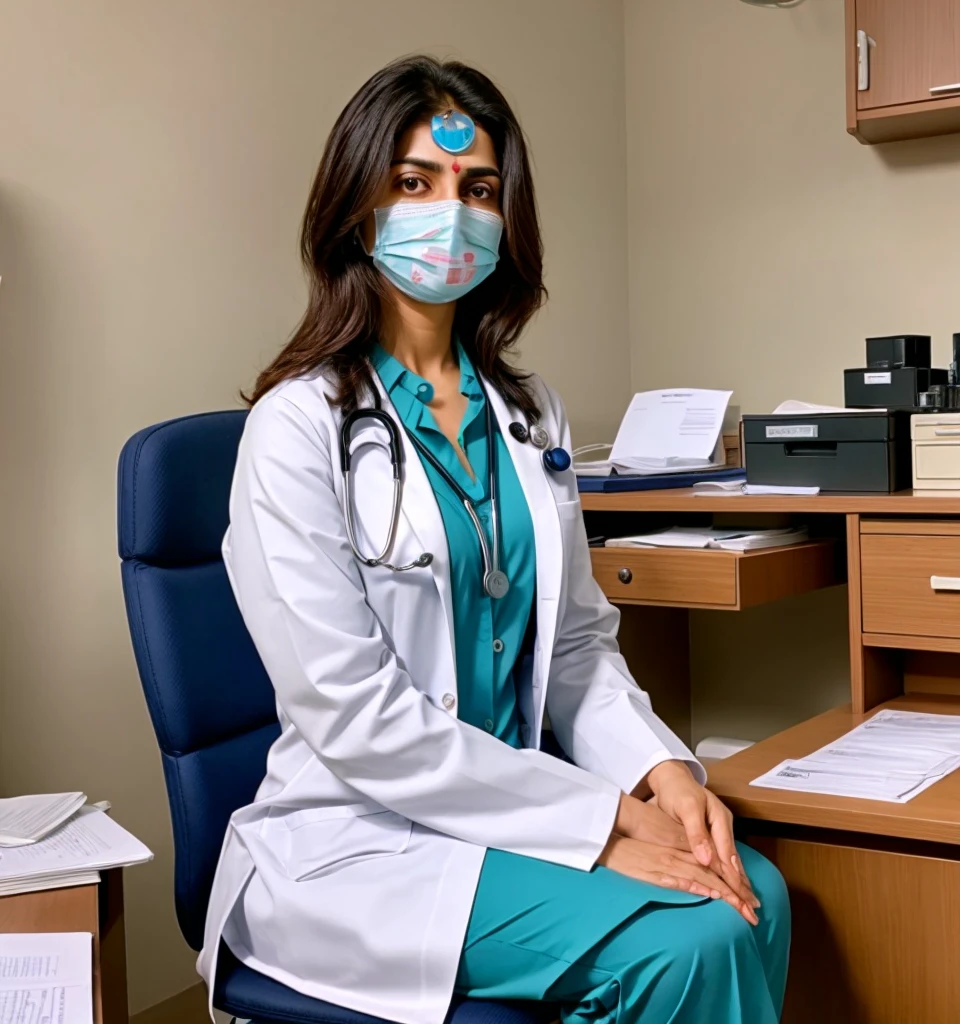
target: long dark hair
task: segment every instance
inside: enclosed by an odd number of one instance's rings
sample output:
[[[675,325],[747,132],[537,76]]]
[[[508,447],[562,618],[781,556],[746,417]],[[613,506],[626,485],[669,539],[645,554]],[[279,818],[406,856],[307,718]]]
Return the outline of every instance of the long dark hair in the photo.
[[[278,383],[329,367],[339,380],[338,402],[348,412],[373,388],[366,354],[381,330],[381,302],[387,296],[381,276],[356,240],[356,230],[373,208],[389,169],[397,141],[411,126],[454,105],[464,110],[492,137],[502,176],[501,207],[504,223],[499,262],[494,273],[457,303],[454,330],[478,367],[508,401],[534,420],[540,413],[527,377],[502,358],[547,296],[542,281],[542,246],[531,173],[523,133],[504,96],[485,75],[459,62],[442,62],[427,55],[398,59],[371,77],[348,103],[329,136],[309,198],[302,227],[300,249],[309,280],[308,308],[287,346],[259,376],[249,402],[255,402]]]

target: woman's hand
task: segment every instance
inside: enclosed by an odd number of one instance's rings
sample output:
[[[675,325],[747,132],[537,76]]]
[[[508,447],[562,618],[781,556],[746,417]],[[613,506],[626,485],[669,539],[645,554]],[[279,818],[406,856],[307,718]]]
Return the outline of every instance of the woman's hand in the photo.
[[[699,863],[721,877],[750,909],[755,924],[756,918],[752,910],[760,907],[738,857],[733,835],[733,816],[718,798],[694,779],[686,764],[680,761],[665,761],[655,767],[647,776],[646,782],[654,795],[656,806],[683,828],[693,855]]]
[[[692,852],[685,830],[681,824],[667,814],[652,801],[646,802],[626,794],[621,794],[619,807],[613,831],[622,836],[643,842],[687,853]]]
[[[757,919],[752,909],[722,880],[710,869],[700,864],[693,854],[630,838],[613,833],[608,841],[597,863],[632,878],[660,887],[687,892],[707,898],[724,899],[751,924],[757,924]]]

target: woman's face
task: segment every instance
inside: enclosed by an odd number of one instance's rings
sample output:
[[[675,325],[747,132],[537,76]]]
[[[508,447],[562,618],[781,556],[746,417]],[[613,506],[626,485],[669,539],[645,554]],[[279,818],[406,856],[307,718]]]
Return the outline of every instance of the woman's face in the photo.
[[[460,200],[469,206],[499,214],[501,182],[494,145],[488,133],[477,124],[475,142],[468,152],[454,156],[441,148],[433,141],[429,122],[413,125],[401,138],[396,147],[390,169],[374,207],[382,208],[401,202],[437,202],[447,200]],[[362,231],[364,246],[368,252],[372,251],[375,240],[375,219],[372,212],[364,221]]]

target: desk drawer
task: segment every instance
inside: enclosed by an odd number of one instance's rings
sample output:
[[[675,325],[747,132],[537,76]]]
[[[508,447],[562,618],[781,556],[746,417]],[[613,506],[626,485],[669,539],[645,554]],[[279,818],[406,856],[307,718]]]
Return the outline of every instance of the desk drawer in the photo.
[[[960,638],[960,536],[938,535],[920,531],[916,534],[868,532],[861,535],[862,624],[864,633],[927,637]],[[872,530],[883,529],[881,524],[870,524]]]
[[[780,548],[773,548],[743,553],[704,550],[664,549],[597,548],[592,550],[594,575],[609,600],[614,603],[736,610],[842,582],[842,573],[838,569],[834,542],[827,540]]]

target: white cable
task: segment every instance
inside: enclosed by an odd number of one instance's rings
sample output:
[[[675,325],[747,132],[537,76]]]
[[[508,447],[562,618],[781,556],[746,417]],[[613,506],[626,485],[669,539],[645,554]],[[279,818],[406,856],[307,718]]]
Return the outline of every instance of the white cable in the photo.
[[[581,455],[597,451],[612,449],[613,445],[611,444],[601,444],[592,444],[579,447],[573,450],[573,455],[575,458]]]

